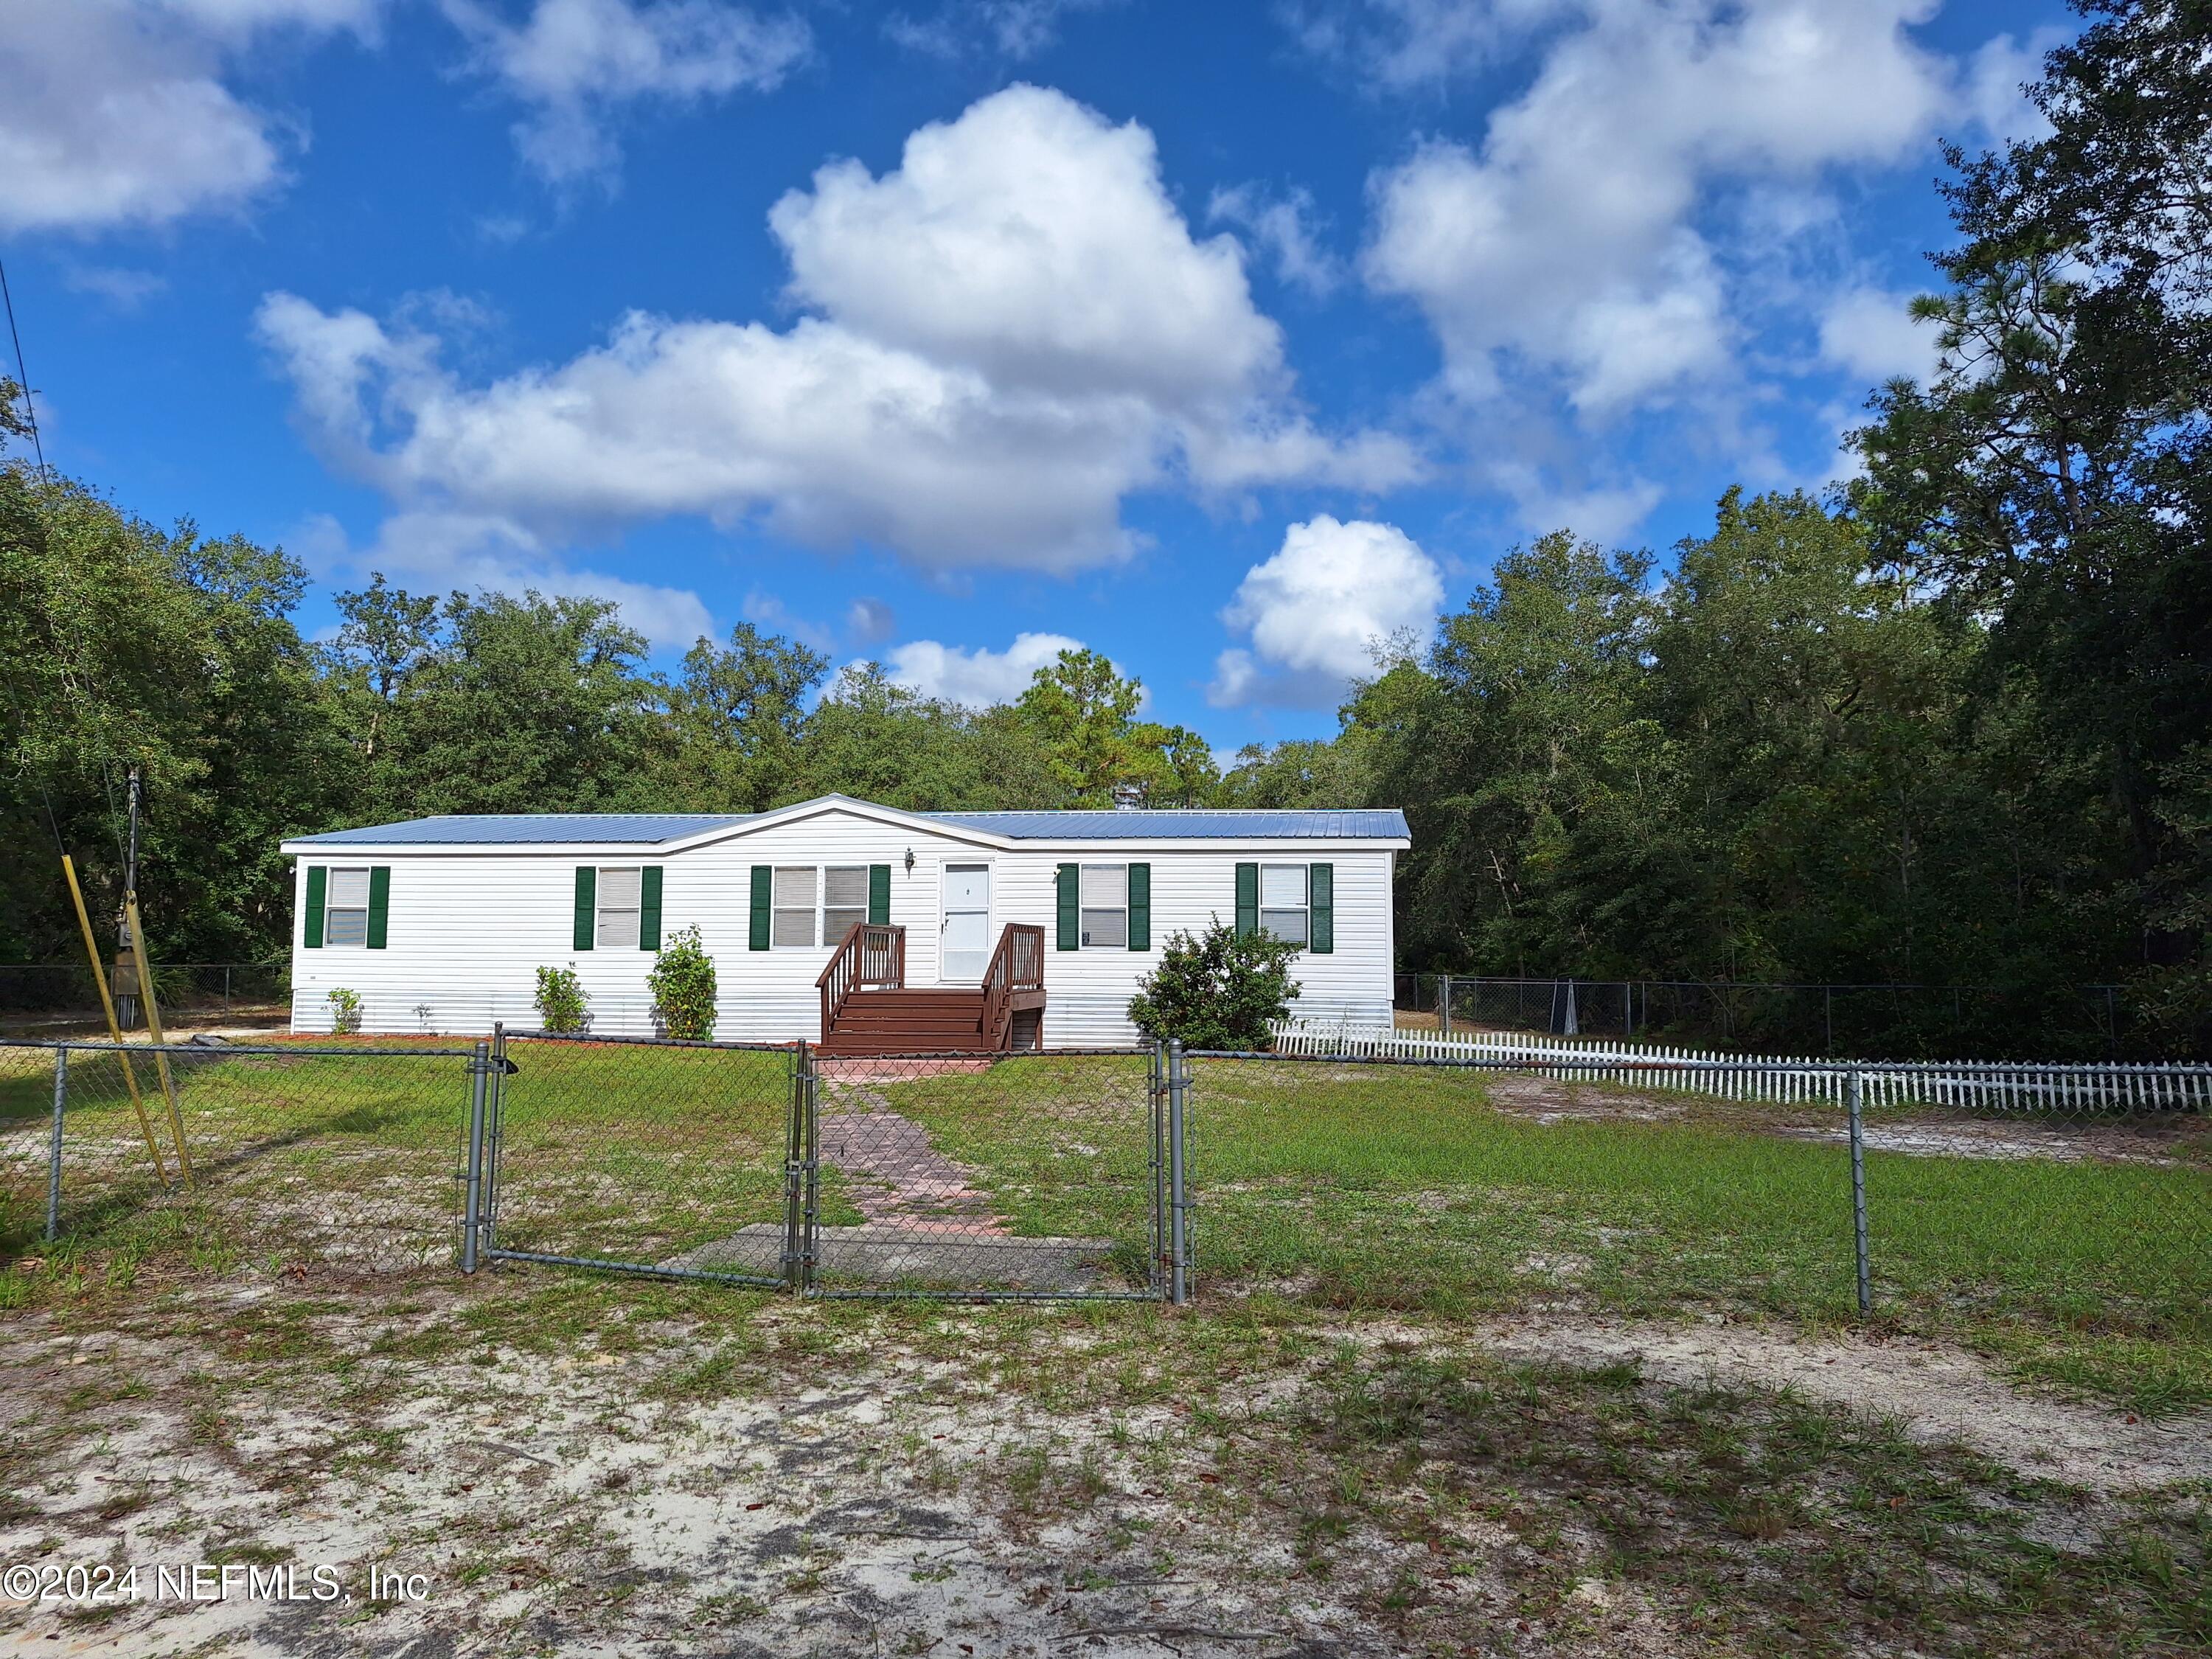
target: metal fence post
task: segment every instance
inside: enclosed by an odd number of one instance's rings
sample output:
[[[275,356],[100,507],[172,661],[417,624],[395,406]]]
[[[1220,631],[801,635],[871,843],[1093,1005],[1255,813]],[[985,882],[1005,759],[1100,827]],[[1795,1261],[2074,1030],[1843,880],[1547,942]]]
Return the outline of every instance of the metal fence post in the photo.
[[[470,1062],[471,1088],[466,1179],[461,1246],[461,1267],[464,1274],[472,1274],[477,1270],[478,1234],[481,1215],[488,1080],[490,1072],[490,1043],[483,1040],[477,1042]]]
[[[1448,1036],[1451,1034],[1451,975],[1446,974],[1439,977],[1438,1006],[1442,1035]]]
[[[480,1262],[496,1249],[495,1237],[506,1076],[514,1068],[507,1057],[503,1022],[495,1022],[490,1053],[491,1068],[487,1110],[480,1201],[477,1212],[477,1250]]]
[[[1146,1038],[1148,1065],[1147,1104],[1150,1141],[1149,1172],[1152,1186],[1150,1224],[1150,1255],[1152,1283],[1156,1290],[1162,1286],[1168,1267],[1166,1161],[1164,1157],[1164,1113],[1165,1090],[1164,1044],[1156,1037]]]
[[[801,1218],[800,1293],[811,1295],[816,1291],[820,1255],[819,1175],[819,1097],[818,1052],[815,1047],[802,1042],[801,1061],[803,1182]]]
[[[802,1039],[795,1045],[787,1131],[785,1243],[782,1262],[785,1287],[794,1294],[806,1294],[813,1286],[818,1221],[818,1162],[816,1150],[818,1131],[812,1048]]]
[[[47,1204],[44,1238],[49,1244],[56,1241],[58,1234],[62,1193],[62,1175],[64,1148],[64,1121],[66,1101],[68,1048],[65,1044],[56,1046],[48,1180]]]
[[[799,1288],[801,1250],[801,1150],[803,1143],[803,1100],[805,1044],[802,1039],[794,1046],[790,1064],[787,1111],[786,1157],[784,1165],[784,1243],[781,1257],[782,1277],[786,1289],[796,1291]]]
[[[1846,1090],[1854,1217],[1854,1233],[1857,1304],[1862,1316],[1872,1313],[1872,1299],[1868,1221],[1864,1173],[1861,1075],[1856,1070],[1847,1073]]]
[[[1170,1255],[1170,1303],[1179,1306],[1188,1303],[1189,1270],[1185,1156],[1185,1126],[1188,1078],[1181,1040],[1170,1039],[1167,1061]]]

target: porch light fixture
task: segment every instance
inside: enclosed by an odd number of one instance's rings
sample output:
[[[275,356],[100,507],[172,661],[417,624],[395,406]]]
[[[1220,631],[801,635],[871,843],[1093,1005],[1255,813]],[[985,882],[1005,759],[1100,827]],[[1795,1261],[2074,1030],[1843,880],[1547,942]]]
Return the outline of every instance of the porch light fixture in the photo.
[[[915,854],[910,847],[905,851],[904,859],[904,867],[907,872],[910,874],[915,864]]]

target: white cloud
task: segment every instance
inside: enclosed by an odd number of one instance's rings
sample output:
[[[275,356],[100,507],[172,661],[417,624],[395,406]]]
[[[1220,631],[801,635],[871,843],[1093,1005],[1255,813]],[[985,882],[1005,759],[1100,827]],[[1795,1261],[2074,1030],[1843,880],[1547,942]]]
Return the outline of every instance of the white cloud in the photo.
[[[1580,415],[1601,418],[1723,377],[1735,364],[1737,325],[1724,262],[1697,225],[1700,208],[1714,189],[1753,181],[1804,181],[1834,166],[1896,164],[1918,150],[1953,97],[1951,65],[1917,45],[1907,28],[1930,11],[1932,0],[1868,0],[1845,9],[1816,0],[1758,0],[1724,8],[1710,0],[1662,6],[1592,0],[1585,25],[1553,45],[1526,94],[1493,111],[1480,149],[1436,142],[1375,179],[1376,227],[1364,268],[1377,290],[1413,298],[1439,335],[1449,385],[1463,398],[1483,399],[1529,374],[1557,384]]]
[[[1196,243],[1162,185],[1152,136],[1134,121],[1117,127],[1056,91],[1019,84],[976,104],[953,123],[927,125],[908,138],[900,168],[878,179],[856,161],[834,161],[773,206],[769,222],[792,263],[791,296],[879,341],[988,375],[995,384],[1049,394],[1118,392],[1178,411],[1243,395],[1280,374],[1281,331],[1253,307],[1237,243],[1227,236]]]
[[[1283,14],[1297,44],[1318,58],[1346,65],[1378,89],[1401,90],[1428,87],[1488,65],[1527,30],[1580,9],[1572,0],[1322,0],[1285,7]]]
[[[2069,38],[2069,31],[2046,26],[2021,41],[2008,34],[1996,36],[1978,48],[1967,64],[1963,81],[1964,105],[1984,138],[1996,145],[2010,141],[2031,142],[2047,135],[2051,129],[2041,112],[2025,96],[2024,87],[2040,79],[2045,56]]]
[[[878,544],[930,568],[1016,567],[1062,572],[1120,559],[1133,546],[1119,518],[1124,495],[1186,479],[1204,491],[1235,490],[1280,480],[1383,488],[1415,474],[1410,449],[1385,434],[1325,437],[1288,400],[1279,330],[1252,307],[1233,240],[1194,242],[1165,197],[1149,134],[1111,125],[1058,94],[1018,86],[913,135],[902,168],[878,180],[854,163],[833,164],[775,205],[771,225],[793,257],[793,295],[820,310],[779,332],[761,324],[628,316],[602,348],[474,387],[441,365],[438,337],[277,293],[264,301],[257,328],[295,386],[303,426],[327,455],[409,506],[501,516],[544,539],[676,513],[751,521],[817,547]]]
[[[1002,652],[950,647],[932,640],[915,641],[893,649],[884,660],[890,680],[934,698],[978,708],[1014,701],[1027,689],[1038,669],[1051,666],[1061,652],[1084,649],[1080,641],[1055,633],[1023,632]]]
[[[176,17],[219,37],[238,41],[264,30],[293,28],[315,33],[350,32],[364,39],[373,38],[379,27],[386,0],[138,0],[141,10]]]
[[[856,643],[863,647],[872,646],[890,638],[896,629],[896,614],[889,604],[874,597],[863,596],[854,600],[846,614],[847,630]]]
[[[494,515],[404,511],[386,519],[372,544],[356,549],[333,519],[316,514],[293,538],[293,549],[314,573],[327,579],[365,580],[372,571],[383,571],[398,585],[428,593],[481,589],[513,593],[532,588],[550,595],[600,598],[619,605],[623,620],[660,648],[681,648],[718,632],[711,613],[697,594],[689,590],[642,583],[576,566],[550,552],[521,526]]]
[[[1246,229],[1260,246],[1271,254],[1279,279],[1319,297],[1332,292],[1342,280],[1342,264],[1319,240],[1312,222],[1314,205],[1310,193],[1302,187],[1279,197],[1270,196],[1254,184],[1216,190],[1209,204],[1208,220],[1237,224]]]
[[[1936,367],[1936,328],[1914,320],[1909,310],[1911,295],[1863,287],[1846,289],[1833,296],[1819,320],[1819,337],[1822,358],[1858,377],[1869,387],[1900,375],[1925,381]]]
[[[9,5],[0,43],[0,231],[87,231],[119,224],[162,225],[193,213],[233,211],[280,181],[291,141],[277,118],[242,103],[222,82],[222,41],[189,12],[122,0],[71,0],[71,3],[36,3]],[[314,15],[299,7],[269,3],[263,21],[313,24]]]
[[[950,59],[981,49],[1019,62],[1034,57],[1057,42],[1061,20],[1068,14],[1100,9],[1114,0],[954,0],[926,19],[902,11],[892,14],[883,27],[887,37],[906,48]]]
[[[1565,528],[1589,539],[1608,544],[1627,537],[1664,498],[1666,490],[1655,481],[1632,477],[1613,483],[1563,487],[1541,467],[1510,461],[1498,467],[1495,481],[1513,502],[1521,524],[1538,533]]]
[[[525,21],[514,25],[487,0],[441,0],[442,9],[471,44],[474,68],[490,76],[531,112],[514,129],[516,143],[526,163],[555,184],[610,176],[620,155],[608,118],[620,106],[647,100],[683,103],[744,90],[771,91],[808,52],[811,38],[805,23],[793,15],[769,17],[722,0],[538,0]]]
[[[1261,702],[1293,706],[1322,705],[1337,701],[1351,679],[1372,671],[1376,646],[1409,635],[1418,643],[1431,638],[1443,597],[1442,574],[1434,560],[1401,531],[1391,525],[1322,516],[1289,526],[1278,552],[1249,569],[1221,617],[1231,629],[1249,635],[1251,648],[1232,647],[1220,653],[1208,700],[1221,707]]]
[[[748,592],[741,604],[740,613],[747,622],[820,651],[833,649],[836,642],[832,630],[797,616],[780,598],[757,589]]]
[[[132,312],[167,287],[167,279],[155,273],[125,268],[90,265],[70,265],[64,268],[63,282],[70,291],[94,295],[122,312]]]

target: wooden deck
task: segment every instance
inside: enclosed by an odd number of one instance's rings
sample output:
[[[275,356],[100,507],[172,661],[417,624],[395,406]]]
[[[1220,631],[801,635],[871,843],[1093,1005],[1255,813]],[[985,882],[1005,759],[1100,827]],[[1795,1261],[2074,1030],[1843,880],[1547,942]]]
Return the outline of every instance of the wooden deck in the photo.
[[[866,923],[854,928],[817,981],[822,993],[821,1053],[833,1056],[999,1053],[1042,1047],[1044,1008],[1042,928],[1008,923],[979,987],[920,988],[905,986],[903,928]]]

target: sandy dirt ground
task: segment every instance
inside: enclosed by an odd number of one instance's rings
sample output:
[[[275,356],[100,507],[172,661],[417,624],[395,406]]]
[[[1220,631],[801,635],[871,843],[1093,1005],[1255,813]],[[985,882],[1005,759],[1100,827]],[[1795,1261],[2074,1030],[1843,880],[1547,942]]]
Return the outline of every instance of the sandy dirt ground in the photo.
[[[1333,1576],[1309,1574],[1287,1513],[1232,1498],[1238,1463],[1297,1433],[1295,1403],[1328,1352],[1488,1353],[1598,1368],[1634,1358],[1649,1389],[1720,1382],[1832,1401],[2100,1500],[2212,1476],[2212,1421],[2137,1424],[2123,1413],[2021,1394],[1969,1356],[1895,1342],[1820,1340],[1737,1324],[1637,1325],[1561,1314],[1442,1331],[1399,1321],[1359,1321],[1313,1333],[1308,1363],[1227,1369],[1203,1401],[1046,1410],[957,1352],[976,1313],[949,1309],[927,1327],[850,1325],[825,1344],[814,1308],[759,1310],[742,1359],[731,1360],[713,1323],[667,1322],[611,1346],[589,1335],[547,1354],[493,1340],[459,1357],[417,1358],[417,1336],[469,1310],[435,1286],[378,1311],[334,1301],[307,1311],[322,1358],[305,1368],[253,1364],[253,1339],[292,1288],[234,1286],[189,1334],[65,1329],[41,1313],[0,1321],[0,1393],[18,1478],[0,1521],[0,1561],[141,1570],[136,1601],[91,1606],[0,1600],[0,1651],[31,1655],[435,1658],[468,1655],[1014,1655],[1348,1656],[1450,1652],[1656,1656],[1763,1650],[1696,1633],[1595,1565],[1536,1621],[1518,1607],[1510,1568],[1532,1547],[1507,1504],[1401,1535],[1367,1521],[1347,1525]],[[1072,1316],[1038,1322],[1024,1339],[1049,1365],[1084,1366],[1100,1334]],[[230,1566],[238,1589],[204,1603],[150,1581],[156,1566]],[[1425,1623],[1392,1628],[1372,1616],[1381,1587],[1419,1580]],[[289,1567],[293,1601],[254,1595],[246,1574]],[[1573,1558],[1599,1551],[1569,1531],[1542,1547]],[[404,1577],[400,1593],[370,1598],[370,1571]],[[313,1566],[328,1566],[342,1595],[318,1601]]]
[[[2027,1158],[2168,1164],[2212,1160],[2212,1140],[2203,1119],[2173,1112],[2155,1117],[2086,1116],[2043,1122],[2001,1113],[1981,1118],[1964,1111],[1885,1112],[1865,1127],[1863,1142],[1869,1149],[1921,1155],[2013,1160]],[[1742,1104],[1708,1098],[1563,1081],[1528,1073],[1489,1078],[1486,1085],[1490,1103],[1500,1111],[1543,1123],[1583,1121],[1707,1122],[1794,1138],[1841,1144],[1849,1137],[1840,1110],[1820,1104]]]

